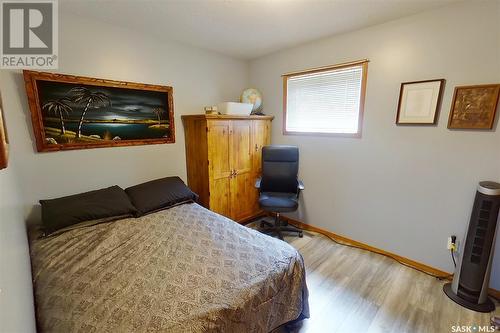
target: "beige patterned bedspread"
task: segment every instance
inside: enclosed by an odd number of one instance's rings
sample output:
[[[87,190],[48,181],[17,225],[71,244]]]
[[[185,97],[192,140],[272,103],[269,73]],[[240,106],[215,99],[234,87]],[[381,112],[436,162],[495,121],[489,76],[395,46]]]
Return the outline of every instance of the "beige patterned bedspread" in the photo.
[[[196,204],[181,205],[140,218],[132,218],[74,229],[55,236],[32,241],[31,250],[38,328],[42,332],[268,332],[278,326],[301,316],[309,317],[304,265],[301,255],[288,244],[237,224]]]

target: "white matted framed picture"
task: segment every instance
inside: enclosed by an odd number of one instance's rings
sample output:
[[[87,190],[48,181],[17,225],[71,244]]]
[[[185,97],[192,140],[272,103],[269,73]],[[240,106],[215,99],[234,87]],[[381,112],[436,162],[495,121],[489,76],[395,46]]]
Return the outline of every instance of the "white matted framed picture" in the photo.
[[[445,79],[433,79],[435,80],[430,80],[410,82],[405,82],[401,84],[397,115],[396,120],[396,124],[407,125],[433,125],[437,123],[438,115],[445,83]]]

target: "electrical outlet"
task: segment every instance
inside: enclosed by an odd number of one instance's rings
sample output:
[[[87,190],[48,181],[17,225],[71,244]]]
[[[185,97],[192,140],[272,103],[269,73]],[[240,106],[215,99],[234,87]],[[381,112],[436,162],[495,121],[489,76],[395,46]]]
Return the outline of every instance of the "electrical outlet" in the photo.
[[[451,235],[449,238],[448,236],[447,244],[447,248],[448,250],[452,250],[454,248],[452,240],[452,239]]]
[[[447,249],[452,251],[455,252],[457,251],[457,247],[456,236],[452,235],[453,236],[448,237],[447,245]]]

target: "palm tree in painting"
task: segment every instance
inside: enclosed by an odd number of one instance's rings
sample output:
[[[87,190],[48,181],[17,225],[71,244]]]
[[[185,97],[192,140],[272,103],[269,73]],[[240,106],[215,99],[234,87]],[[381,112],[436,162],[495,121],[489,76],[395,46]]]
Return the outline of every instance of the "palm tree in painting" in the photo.
[[[51,100],[46,103],[41,108],[49,114],[53,114],[59,117],[60,124],[61,130],[61,135],[64,135],[65,133],[64,115],[68,115],[73,109],[67,104],[72,102],[67,97],[56,100]]]
[[[161,115],[165,112],[163,108],[159,107],[155,107],[152,111],[154,112],[158,119],[158,126],[161,126]]]
[[[93,92],[89,89],[84,87],[75,87],[70,90],[69,93],[73,98],[74,103],[80,103],[85,106],[79,120],[78,127],[75,138],[81,138],[81,130],[84,118],[89,108],[100,108],[108,106],[111,106],[111,102],[109,98],[106,94],[99,92]]]

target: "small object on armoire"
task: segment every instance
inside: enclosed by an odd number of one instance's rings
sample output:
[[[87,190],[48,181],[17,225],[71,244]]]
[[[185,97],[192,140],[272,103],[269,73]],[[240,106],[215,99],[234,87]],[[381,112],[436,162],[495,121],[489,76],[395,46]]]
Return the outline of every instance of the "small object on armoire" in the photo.
[[[205,114],[210,115],[217,115],[219,114],[217,106],[205,106],[204,108]]]
[[[243,91],[240,100],[243,103],[248,103],[253,104],[253,106],[251,114],[254,115],[264,115],[262,111],[262,95],[257,89],[253,88],[248,88]]]
[[[249,103],[229,102],[222,102],[224,103],[219,103],[217,107],[220,113],[223,114],[227,115],[244,116],[248,116],[252,113],[253,104]]]

